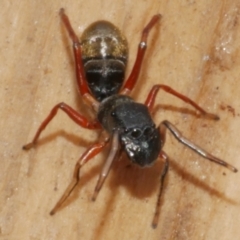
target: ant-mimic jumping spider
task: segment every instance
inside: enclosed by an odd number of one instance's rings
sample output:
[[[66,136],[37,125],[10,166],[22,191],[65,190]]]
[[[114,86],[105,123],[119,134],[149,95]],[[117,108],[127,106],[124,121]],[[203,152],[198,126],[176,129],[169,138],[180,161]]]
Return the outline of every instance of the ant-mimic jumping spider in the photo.
[[[76,74],[78,89],[84,101],[96,113],[96,121],[90,121],[65,103],[60,103],[55,106],[50,113],[47,118],[43,121],[31,143],[22,147],[27,150],[36,145],[41,133],[57,113],[58,109],[62,110],[74,121],[83,128],[94,129],[102,129],[100,139],[86,150],[79,159],[76,164],[71,182],[60,199],[50,213],[51,215],[55,213],[75,188],[79,181],[80,168],[91,159],[103,150],[108,143],[111,143],[111,149],[100,174],[92,199],[95,200],[109,172],[110,168],[120,149],[125,151],[131,162],[135,163],[141,167],[150,166],[158,159],[164,160],[164,165],[161,174],[160,181],[160,185],[155,212],[152,225],[155,229],[158,223],[161,196],[164,180],[168,169],[169,163],[167,154],[162,150],[165,140],[166,130],[168,129],[178,141],[190,148],[203,157],[227,168],[234,172],[238,172],[236,168],[224,161],[210,154],[189,140],[184,137],[176,127],[166,120],[162,122],[156,127],[152,119],[150,112],[152,111],[157,93],[161,89],[177,97],[187,103],[191,105],[202,114],[212,119],[216,120],[220,119],[217,115],[208,113],[189,98],[177,92],[168,86],[160,84],[153,86],[144,104],[137,103],[129,96],[134,88],[138,78],[147,44],[147,40],[149,32],[161,18],[160,13],[154,16],[143,30],[141,40],[139,44],[136,60],[130,75],[124,83],[124,78],[128,55],[128,47],[126,39],[118,29],[108,21],[98,21],[90,25],[84,32],[79,41],[63,9],[60,9],[60,16],[73,43],[73,49],[76,66]]]

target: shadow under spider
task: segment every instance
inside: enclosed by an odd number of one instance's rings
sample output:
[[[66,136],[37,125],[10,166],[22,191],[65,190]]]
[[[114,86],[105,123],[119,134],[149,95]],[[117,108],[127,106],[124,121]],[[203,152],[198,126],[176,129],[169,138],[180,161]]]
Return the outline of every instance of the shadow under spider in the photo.
[[[108,213],[112,212],[116,204],[118,195],[119,187],[122,186],[133,196],[140,199],[145,199],[155,194],[157,200],[157,192],[160,182],[160,175],[162,164],[159,160],[152,168],[146,168],[144,169],[129,163],[129,160],[125,157],[120,161],[114,163],[108,178],[102,188],[97,199],[93,204],[97,204],[97,200],[100,198],[105,187],[110,187],[111,191],[110,196],[108,196],[108,200],[103,214],[106,221]],[[205,182],[186,170],[174,161],[170,161],[170,169],[173,169],[184,180],[203,190],[209,194],[217,197],[222,199],[227,202],[234,205],[238,204],[237,202],[230,198],[225,195],[224,192],[219,191],[215,188],[210,186]],[[102,161],[100,162],[88,172],[80,173],[80,180],[78,185],[74,190],[67,200],[63,204],[59,209],[59,211],[74,202],[78,199],[81,191],[81,187],[86,184],[94,178],[96,182],[102,167]],[[164,199],[168,198],[167,197],[164,190],[161,201],[161,207],[164,203]],[[169,181],[168,176],[164,184],[164,189],[167,187]],[[92,194],[93,194],[94,189],[93,187]]]

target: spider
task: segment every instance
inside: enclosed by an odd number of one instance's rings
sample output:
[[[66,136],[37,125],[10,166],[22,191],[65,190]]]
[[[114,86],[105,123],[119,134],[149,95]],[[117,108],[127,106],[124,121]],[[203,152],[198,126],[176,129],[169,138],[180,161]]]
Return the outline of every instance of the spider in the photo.
[[[207,152],[183,136],[179,130],[167,120],[163,121],[157,126],[153,122],[150,112],[152,111],[157,94],[160,89],[176,97],[189,104],[202,114],[214,120],[218,120],[219,116],[207,112],[193,101],[166,85],[159,84],[153,86],[147,97],[144,104],[137,103],[129,96],[131,93],[137,81],[147,46],[147,40],[150,30],[158,23],[161,18],[160,14],[154,15],[143,30],[134,66],[128,78],[124,84],[126,66],[128,57],[128,49],[127,40],[115,26],[109,22],[105,21],[98,21],[90,25],[82,34],[80,41],[74,31],[67,16],[64,11],[64,9],[60,9],[60,15],[63,23],[73,43],[73,50],[76,67],[76,76],[78,89],[84,102],[93,110],[96,116],[96,120],[89,120],[66,104],[62,102],[53,107],[50,113],[40,126],[31,142],[23,146],[23,150],[28,150],[37,144],[40,134],[54,117],[59,109],[63,111],[74,121],[83,128],[92,129],[100,129],[102,130],[99,140],[87,149],[80,157],[75,166],[71,182],[63,194],[49,214],[53,215],[72,192],[80,180],[80,169],[91,159],[103,150],[105,146],[109,143],[111,144],[111,149],[99,176],[93,195],[92,200],[95,200],[109,172],[111,166],[114,160],[118,155],[120,149],[125,151],[130,161],[142,167],[151,166],[157,159],[161,159],[164,163],[160,176],[160,183],[155,212],[152,223],[153,228],[157,227],[160,209],[160,201],[165,177],[168,171],[169,162],[167,154],[162,150],[165,142],[166,130],[169,130],[177,140],[200,155],[200,156],[223,166],[234,172],[238,172],[235,167]]]

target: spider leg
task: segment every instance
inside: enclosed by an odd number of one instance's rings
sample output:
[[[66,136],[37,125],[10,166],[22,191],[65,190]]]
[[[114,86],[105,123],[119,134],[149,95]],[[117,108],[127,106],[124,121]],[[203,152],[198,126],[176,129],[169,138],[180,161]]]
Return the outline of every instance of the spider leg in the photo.
[[[91,122],[89,121],[83,116],[66,104],[64,103],[59,103],[53,108],[48,116],[42,123],[39,127],[32,141],[32,142],[29,143],[23,146],[23,150],[27,150],[33,147],[37,142],[41,133],[55,116],[57,113],[58,109],[60,109],[66,113],[73,121],[79,125],[84,128],[93,129],[101,129],[101,126],[99,122],[97,121]]]
[[[102,136],[104,136],[101,141],[98,142],[94,144],[85,151],[79,159],[75,165],[75,166],[71,182],[70,183],[64,192],[62,196],[51,211],[50,214],[51,215],[55,214],[56,212],[61,206],[69,196],[74,189],[77,185],[80,179],[80,170],[82,166],[99,153],[100,153],[109,141],[109,137],[103,132]]]
[[[204,158],[227,168],[233,172],[237,172],[238,171],[235,167],[224,161],[212,155],[194,143],[183,136],[179,130],[172,124],[169,121],[165,120],[159,125],[164,125],[173,135],[177,140],[186,146],[191,149]]]
[[[137,81],[141,68],[141,67],[146,49],[147,47],[147,39],[150,31],[153,27],[159,20],[161,17],[160,13],[156,15],[154,15],[150,21],[144,29],[143,28],[141,40],[138,47],[138,51],[136,59],[132,70],[130,75],[126,81],[126,82],[123,88],[120,93],[120,94],[129,95],[134,87]]]
[[[159,218],[160,210],[161,197],[162,195],[164,185],[164,181],[169,168],[169,159],[166,153],[162,151],[161,151],[159,155],[159,158],[164,161],[164,165],[162,171],[161,170],[160,185],[157,200],[155,211],[154,217],[152,223],[152,227],[155,228],[157,227]]]
[[[83,66],[81,48],[81,44],[78,39],[78,38],[71,25],[68,17],[65,13],[63,8],[61,8],[59,13],[67,31],[72,41],[73,45],[73,50],[75,59],[76,71],[76,75],[78,87],[78,89],[82,96],[85,102],[96,111],[98,110],[99,103],[94,99],[89,90],[85,76],[84,68]]]
[[[164,165],[161,172],[160,183],[157,200],[154,217],[152,223],[152,227],[155,228],[156,228],[158,223],[160,211],[160,207],[161,197],[164,185],[164,181],[169,167],[169,162],[167,154],[163,151],[161,150],[158,157],[160,160],[164,162]],[[165,126],[160,124],[158,128],[160,133],[161,139],[161,148],[163,147],[166,140],[166,128]]]
[[[119,136],[118,132],[114,132],[112,140],[112,143],[110,152],[106,161],[99,176],[98,181],[95,188],[94,193],[92,197],[92,200],[95,201],[99,192],[100,191],[103,184],[105,180],[108,175],[110,168],[114,160],[119,149]]]
[[[163,140],[162,141],[162,147],[164,143],[166,136],[166,129],[170,130],[170,131],[177,140],[197,153],[204,158],[225,167],[234,172],[238,171],[235,167],[220,159],[212,155],[191,141],[184,137],[178,129],[168,121],[164,120],[159,126],[160,133]],[[160,211],[160,207],[161,197],[163,189],[164,183],[165,178],[168,171],[169,165],[169,159],[166,153],[162,151],[161,151],[159,155],[159,159],[164,160],[164,165],[161,173],[160,184],[155,212],[154,217],[152,223],[152,227],[155,228],[157,227]]]
[[[154,105],[156,96],[159,90],[161,89],[168,93],[169,93],[177,97],[187,103],[191,105],[195,108],[202,114],[214,120],[219,120],[219,117],[215,114],[209,113],[207,112],[196,103],[189,98],[176,91],[170,87],[166,85],[158,84],[160,85],[154,85],[149,93],[147,98],[145,102],[145,104],[149,109],[151,111]]]

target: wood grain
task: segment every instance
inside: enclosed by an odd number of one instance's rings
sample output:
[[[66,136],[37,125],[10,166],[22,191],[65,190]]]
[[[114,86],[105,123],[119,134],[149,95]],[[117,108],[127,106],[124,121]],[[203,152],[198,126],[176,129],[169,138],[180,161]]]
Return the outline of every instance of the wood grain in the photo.
[[[150,169],[142,169],[129,165],[126,159],[116,162],[96,202],[90,201],[96,181],[107,151],[96,157],[84,167],[81,173],[81,182],[67,202],[56,215],[50,217],[49,212],[59,198],[69,182],[75,162],[87,147],[97,139],[98,132],[83,129],[72,123],[61,111],[45,130],[37,147],[27,152],[21,150],[22,145],[30,141],[39,125],[55,104],[63,101],[87,115],[75,87],[74,65],[70,42],[61,24],[58,13],[61,7],[65,8],[74,28],[79,35],[87,25],[96,20],[103,19],[111,21],[121,29],[129,40],[130,52],[128,74],[131,68],[136,55],[136,51],[142,28],[155,13],[161,13],[163,17],[161,23],[151,32],[148,49],[139,82],[133,94],[137,101],[143,102],[152,85],[158,83],[167,84],[196,101],[208,111],[219,114],[221,120],[216,122],[198,117],[192,108],[165,93],[160,93],[158,98],[154,116],[156,124],[167,119],[177,126],[191,140],[240,169],[240,142],[239,137],[240,115],[240,55],[240,31],[239,18],[240,4],[238,0],[224,0],[220,3],[213,0],[189,1],[158,0],[138,1],[93,1],[68,1],[36,1],[24,0],[16,2],[3,0],[0,9],[1,36],[0,55],[0,98],[1,102],[0,139],[0,207],[0,239],[59,239],[116,239],[161,239],[186,240],[219,239],[223,240],[236,239],[240,236],[240,176],[201,158],[191,151],[183,147],[168,134],[164,149],[172,159],[163,198],[158,228],[154,230],[150,226],[154,211],[159,180],[160,162]]]

